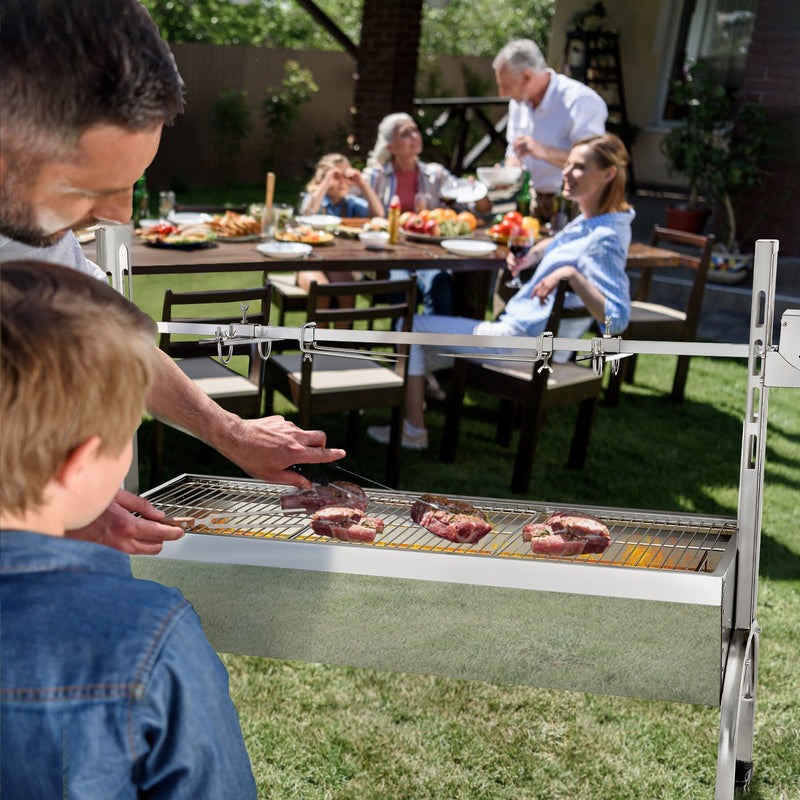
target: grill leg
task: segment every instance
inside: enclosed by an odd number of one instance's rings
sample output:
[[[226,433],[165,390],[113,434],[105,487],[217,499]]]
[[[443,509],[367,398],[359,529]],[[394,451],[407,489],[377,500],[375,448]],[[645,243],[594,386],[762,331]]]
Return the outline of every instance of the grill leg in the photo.
[[[742,791],[747,788],[753,773],[752,761],[757,674],[759,628],[755,620],[750,631],[735,630],[730,644],[723,683],[720,716],[720,732],[715,795],[715,800],[732,800],[735,790]]]

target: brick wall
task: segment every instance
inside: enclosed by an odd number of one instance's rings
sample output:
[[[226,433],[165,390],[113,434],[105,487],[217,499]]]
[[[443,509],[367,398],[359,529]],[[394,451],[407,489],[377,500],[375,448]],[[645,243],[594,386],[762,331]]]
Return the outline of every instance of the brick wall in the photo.
[[[743,89],[748,98],[765,106],[773,129],[774,141],[768,160],[764,165],[767,175],[763,188],[737,200],[738,225],[743,247],[750,245],[754,238],[779,238],[781,255],[800,257],[800,108],[800,5],[796,0],[760,0],[752,44],[749,49],[745,81]]]

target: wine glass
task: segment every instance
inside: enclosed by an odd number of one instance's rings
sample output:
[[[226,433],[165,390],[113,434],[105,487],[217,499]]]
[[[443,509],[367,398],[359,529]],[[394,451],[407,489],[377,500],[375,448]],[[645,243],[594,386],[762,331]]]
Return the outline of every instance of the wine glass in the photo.
[[[534,243],[534,235],[533,231],[527,228],[516,227],[512,230],[508,240],[508,249],[518,259],[526,255]],[[517,289],[521,288],[522,284],[519,274],[512,276],[511,280],[505,282],[505,287]]]
[[[446,207],[454,206],[459,186],[458,178],[451,176],[444,180],[440,188],[440,198]]]

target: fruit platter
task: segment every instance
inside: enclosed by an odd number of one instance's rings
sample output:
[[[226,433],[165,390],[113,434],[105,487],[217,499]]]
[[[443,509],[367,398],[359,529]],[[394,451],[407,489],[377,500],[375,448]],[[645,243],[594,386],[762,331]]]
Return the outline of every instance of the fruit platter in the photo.
[[[399,216],[399,224],[401,235],[409,239],[432,242],[440,242],[446,239],[470,236],[477,226],[477,218],[470,212],[466,211],[459,213],[452,209],[444,208],[424,209],[416,213],[412,212],[405,212]]]

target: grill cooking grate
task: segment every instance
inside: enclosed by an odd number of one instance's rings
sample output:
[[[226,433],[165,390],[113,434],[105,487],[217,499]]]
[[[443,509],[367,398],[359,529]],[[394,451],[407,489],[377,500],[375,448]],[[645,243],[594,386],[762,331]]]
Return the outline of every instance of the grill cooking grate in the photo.
[[[561,506],[537,503],[464,498],[486,512],[494,530],[475,545],[453,543],[431,534],[410,519],[410,507],[416,498],[415,494],[375,489],[368,489],[369,504],[367,514],[384,520],[384,532],[371,544],[348,544],[314,534],[309,527],[310,515],[305,513],[285,514],[280,507],[279,496],[291,488],[252,481],[191,475],[184,475],[148,494],[148,500],[171,516],[192,516],[196,521],[193,533],[328,543],[349,546],[439,552],[532,560],[577,561],[624,567],[709,572],[714,570],[731,536],[736,533],[736,521],[693,517],[683,517],[637,511],[569,506],[574,510],[598,515],[610,529],[611,545],[601,554],[561,557],[535,555],[521,537],[523,526],[530,522],[542,521]]]

